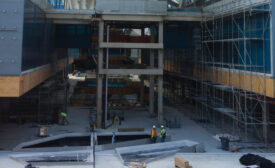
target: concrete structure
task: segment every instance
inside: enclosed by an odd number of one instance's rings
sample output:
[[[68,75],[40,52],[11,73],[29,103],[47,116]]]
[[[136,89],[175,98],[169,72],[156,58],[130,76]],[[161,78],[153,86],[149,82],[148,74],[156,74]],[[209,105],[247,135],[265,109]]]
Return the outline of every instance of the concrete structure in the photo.
[[[89,136],[92,130],[100,130],[109,128],[114,130],[118,127],[146,127],[147,135],[152,125],[171,127],[172,140],[180,140],[185,138],[205,141],[207,151],[219,151],[216,147],[219,142],[212,138],[214,133],[227,133],[241,137],[241,146],[273,147],[275,119],[274,110],[275,101],[274,34],[275,15],[271,12],[275,7],[271,0],[208,0],[184,1],[156,0],[42,0],[1,0],[0,5],[0,58],[0,121],[39,124],[34,126],[28,125],[23,128],[30,127],[30,132],[44,124],[48,126],[61,121],[60,112],[69,112],[67,97],[77,93],[74,100],[78,100],[79,105],[73,117],[85,115],[84,119],[74,120],[67,126],[61,126],[55,133],[59,134],[72,132],[77,137],[82,132]],[[95,150],[112,149],[117,145],[121,146],[149,142],[143,139],[127,143],[111,144],[98,148]],[[211,134],[197,126],[185,118],[181,121],[183,115],[187,116],[206,127],[210,128]],[[178,108],[181,114],[172,116],[174,109],[168,108],[164,109],[164,105]],[[69,72],[77,76],[68,84],[66,77]],[[62,103],[57,103],[57,94],[56,87],[64,94],[59,97]],[[83,83],[74,84],[78,78],[83,76]],[[88,109],[85,114],[80,111],[83,106]],[[79,131],[74,127],[83,124]],[[2,128],[17,129],[8,125]],[[69,150],[62,147],[56,150]],[[35,141],[40,143],[49,139]],[[72,106],[78,103],[70,102]],[[49,140],[56,140],[54,136]],[[45,151],[53,149],[48,147]],[[6,144],[9,139],[4,139]],[[146,116],[142,118],[136,116]]]

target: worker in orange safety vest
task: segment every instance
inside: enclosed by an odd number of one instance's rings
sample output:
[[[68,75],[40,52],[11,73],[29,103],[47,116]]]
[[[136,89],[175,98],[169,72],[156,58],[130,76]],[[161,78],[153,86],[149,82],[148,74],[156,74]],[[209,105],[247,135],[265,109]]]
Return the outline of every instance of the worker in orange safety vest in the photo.
[[[153,127],[151,131],[151,141],[152,143],[156,143],[157,137],[157,132],[156,127],[154,124]]]

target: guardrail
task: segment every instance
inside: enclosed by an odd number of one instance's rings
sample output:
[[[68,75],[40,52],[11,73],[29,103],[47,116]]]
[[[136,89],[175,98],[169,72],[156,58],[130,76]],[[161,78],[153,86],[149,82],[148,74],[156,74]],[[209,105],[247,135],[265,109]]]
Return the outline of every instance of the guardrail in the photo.
[[[94,4],[95,0],[48,0],[51,5],[56,9],[60,9],[73,10],[93,10],[94,8]]]

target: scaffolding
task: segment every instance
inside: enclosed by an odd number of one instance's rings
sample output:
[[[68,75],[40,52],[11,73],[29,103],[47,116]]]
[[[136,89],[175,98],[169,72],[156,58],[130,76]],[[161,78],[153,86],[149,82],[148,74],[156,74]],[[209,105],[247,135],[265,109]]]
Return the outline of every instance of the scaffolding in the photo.
[[[197,85],[196,98],[201,97],[196,102],[196,111],[202,120],[207,120],[212,122],[214,127],[218,126],[223,132],[230,133],[237,136],[242,137],[243,142],[262,142],[266,145],[270,142],[269,133],[269,126],[275,123],[270,122],[270,118],[267,100],[267,86],[266,81],[269,73],[270,61],[265,57],[271,55],[266,52],[266,43],[270,40],[267,34],[270,29],[271,2],[255,6],[251,4],[231,13],[223,12],[219,12],[219,14],[213,15],[211,19],[206,18],[201,22],[202,34],[202,47],[201,58],[197,59],[195,73],[200,79]],[[253,47],[259,48],[260,51],[253,49]],[[231,121],[231,125],[227,122],[224,121]]]
[[[208,8],[209,4],[204,4],[208,10],[202,10],[204,18],[201,24],[201,30],[199,34],[201,47],[193,47],[192,56],[181,55],[182,58],[172,58],[178,54],[172,53],[165,53],[165,61],[164,68],[166,72],[165,79],[165,88],[164,93],[165,99],[177,105],[182,104],[191,104],[196,109],[190,111],[189,116],[193,119],[203,124],[202,125],[216,133],[227,133],[241,138],[242,146],[249,147],[251,143],[255,146],[267,147],[271,143],[270,130],[274,124],[274,117],[270,111],[269,106],[274,104],[274,96],[269,93],[274,91],[269,83],[272,78],[271,71],[270,34],[271,0],[266,0],[262,1],[254,0],[251,1],[245,0],[236,1],[224,0],[217,3],[210,4],[213,8]],[[170,63],[180,63],[184,71],[189,68],[193,68],[193,73],[184,74],[178,66]],[[191,64],[189,60],[195,60]],[[192,36],[197,36],[196,33]]]

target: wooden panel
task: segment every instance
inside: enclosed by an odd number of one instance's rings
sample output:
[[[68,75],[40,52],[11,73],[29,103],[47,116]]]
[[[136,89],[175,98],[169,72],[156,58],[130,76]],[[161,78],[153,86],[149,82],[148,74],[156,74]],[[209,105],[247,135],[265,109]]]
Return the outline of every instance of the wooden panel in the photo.
[[[25,75],[21,77],[20,84],[20,92],[19,96],[21,96],[33,88],[41,83],[47,79],[52,75],[51,70],[51,69],[50,65],[41,69]]]
[[[196,77],[202,77],[206,79],[207,80],[226,85],[233,86],[236,88],[239,88],[244,90],[253,92],[264,95],[265,91],[267,97],[275,98],[275,85],[274,78],[267,77],[256,75],[249,74],[228,72],[217,70],[211,70],[203,71],[203,72],[198,69],[194,69],[192,74]]]
[[[0,77],[0,97],[19,97],[19,83],[20,77]]]
[[[55,73],[53,70],[51,65],[47,65],[42,68],[24,75],[22,76],[16,76],[12,77],[8,76],[1,76],[0,79],[0,97],[19,97],[26,93],[41,83],[46,80]],[[57,71],[59,71],[63,69],[66,65],[66,59],[63,59],[58,62],[56,66]]]

